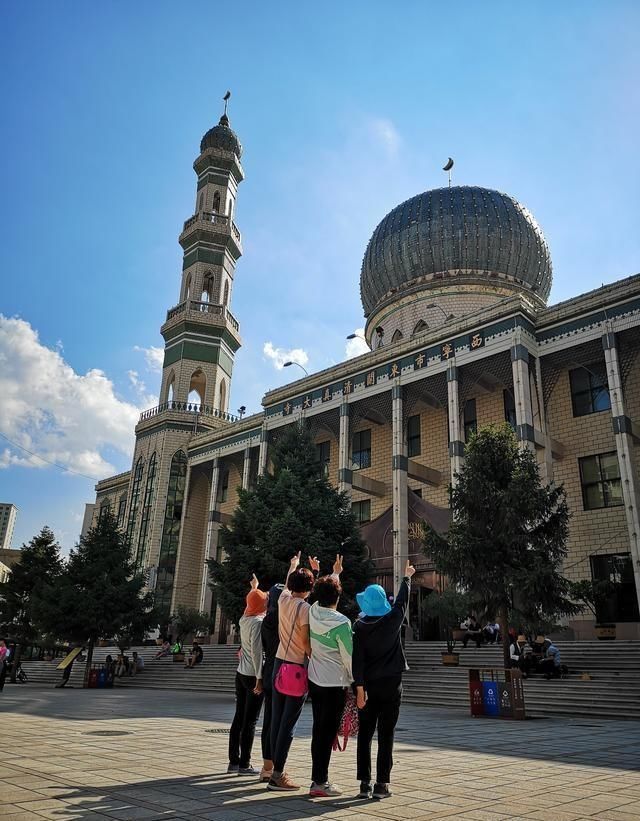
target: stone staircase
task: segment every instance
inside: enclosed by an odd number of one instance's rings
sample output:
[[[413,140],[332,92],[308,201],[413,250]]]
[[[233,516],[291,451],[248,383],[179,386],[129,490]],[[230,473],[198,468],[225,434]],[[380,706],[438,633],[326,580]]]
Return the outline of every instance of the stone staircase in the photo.
[[[626,641],[600,642],[594,641],[560,643],[562,660],[570,669],[569,679],[548,681],[538,676],[525,681],[525,699],[528,715],[547,715],[557,714],[580,716],[587,718],[599,717],[640,719],[640,642]],[[405,701],[432,707],[448,707],[463,711],[468,710],[468,668],[501,668],[502,650],[496,647],[460,648],[460,664],[458,668],[444,667],[441,662],[442,642],[408,642],[407,653],[410,669],[405,675]],[[116,679],[116,687],[138,687],[154,689],[197,690],[232,694],[237,658],[237,646],[205,645],[203,665],[191,670],[185,670],[183,664],[174,662],[172,658],[154,659],[157,647],[135,648],[145,661],[145,671],[137,677]],[[53,686],[62,676],[55,668],[58,662],[24,661],[23,666],[32,684]],[[69,685],[81,688],[84,665],[75,663]],[[95,648],[94,663],[102,663],[108,654],[116,657],[118,648]],[[581,672],[589,672],[591,680],[581,680]]]

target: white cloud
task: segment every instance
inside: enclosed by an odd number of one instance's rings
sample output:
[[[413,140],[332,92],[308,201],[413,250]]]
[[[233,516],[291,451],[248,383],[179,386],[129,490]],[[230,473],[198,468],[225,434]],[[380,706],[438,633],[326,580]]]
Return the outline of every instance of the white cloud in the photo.
[[[113,467],[101,454],[107,447],[126,455],[131,455],[134,442],[134,430],[140,408],[117,397],[112,383],[102,370],[92,369],[83,375],[77,374],[63,358],[58,347],[51,349],[41,343],[36,332],[27,321],[17,318],[7,318],[0,314],[0,431],[21,446],[50,460],[82,473],[100,478],[115,472]],[[47,467],[40,459],[26,455],[21,451],[5,448],[0,455],[0,466]]]
[[[391,120],[384,118],[375,118],[370,121],[371,130],[374,137],[383,147],[390,157],[396,157],[402,141],[400,134]]]
[[[364,338],[364,328],[356,328],[354,332],[357,336],[352,339],[347,339],[345,347],[345,355],[347,359],[353,358],[369,352],[370,349]]]
[[[307,353],[302,349],[298,348],[288,350],[274,347],[273,343],[269,341],[264,344],[263,351],[264,355],[271,361],[276,369],[281,370],[284,366],[285,362],[290,361],[294,362],[305,367],[309,360]]]
[[[160,347],[151,346],[147,348],[135,345],[134,347],[134,351],[143,353],[145,358],[146,365],[149,371],[161,374],[164,360],[164,349]]]

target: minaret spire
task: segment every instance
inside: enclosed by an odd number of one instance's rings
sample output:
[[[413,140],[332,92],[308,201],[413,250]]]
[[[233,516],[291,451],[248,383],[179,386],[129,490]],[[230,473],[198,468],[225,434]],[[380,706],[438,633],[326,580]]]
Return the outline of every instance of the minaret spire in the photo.
[[[223,98],[224,102],[224,115],[226,118],[227,114],[228,102],[231,96],[231,94],[230,90],[227,90],[227,91]]]

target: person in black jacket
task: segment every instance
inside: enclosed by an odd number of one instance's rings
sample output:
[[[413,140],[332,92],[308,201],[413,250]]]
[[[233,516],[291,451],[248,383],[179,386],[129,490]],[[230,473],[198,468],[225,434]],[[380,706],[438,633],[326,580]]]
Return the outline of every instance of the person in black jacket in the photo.
[[[353,670],[359,713],[359,728],[357,748],[357,778],[361,783],[359,797],[381,799],[391,796],[389,788],[390,774],[393,763],[393,745],[395,728],[398,718],[402,692],[402,674],[408,667],[401,640],[401,632],[409,604],[410,580],[416,570],[407,560],[404,577],[392,607],[383,588],[379,585],[371,585],[356,597],[362,614],[354,625],[353,648]],[[376,781],[372,792],[371,781],[371,742],[377,726],[378,746]]]
[[[263,759],[263,767],[259,777],[259,782],[268,782],[272,776],[273,768],[271,745],[271,731],[273,680],[273,670],[276,654],[279,644],[278,600],[284,588],[284,584],[275,584],[270,588],[268,596],[267,613],[262,623],[261,632],[264,660],[262,675],[262,681],[264,696],[264,709],[261,740]]]

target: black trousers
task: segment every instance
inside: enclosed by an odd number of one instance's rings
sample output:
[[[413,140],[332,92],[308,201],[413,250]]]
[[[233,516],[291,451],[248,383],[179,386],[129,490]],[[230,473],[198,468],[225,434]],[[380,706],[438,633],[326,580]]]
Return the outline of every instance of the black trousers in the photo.
[[[256,723],[259,716],[263,700],[263,694],[256,695],[252,692],[256,685],[256,678],[242,675],[236,672],[235,688],[236,692],[236,709],[230,731],[229,748],[229,763],[238,765],[243,768],[249,767],[251,762],[251,754],[254,740]]]
[[[391,676],[366,683],[367,702],[364,709],[359,711],[359,728],[357,748],[357,777],[359,781],[371,782],[371,747],[373,736],[377,727],[378,739],[378,749],[376,767],[376,783],[389,783],[391,770],[393,765],[393,753],[394,733],[399,714],[402,692],[401,676]]]
[[[345,689],[341,687],[321,687],[309,681],[309,691],[312,701],[313,724],[311,748],[312,762],[312,781],[317,784],[325,784],[328,780],[328,771],[333,745],[340,723],[345,702]]]
[[[271,740],[272,714],[273,698],[273,685],[271,675],[267,678],[263,678],[264,709],[263,716],[261,738],[262,755],[265,761],[272,761]]]
[[[274,666],[273,678],[274,684],[272,692],[271,741],[272,759],[274,763],[274,771],[283,773],[293,738],[296,725],[298,721],[306,699],[306,695],[298,697],[292,696],[286,696],[278,692],[275,686],[275,682],[278,671],[282,663],[281,659],[276,659]]]
[[[0,693],[4,687],[5,681],[8,671],[8,666],[3,660],[0,664]]]

